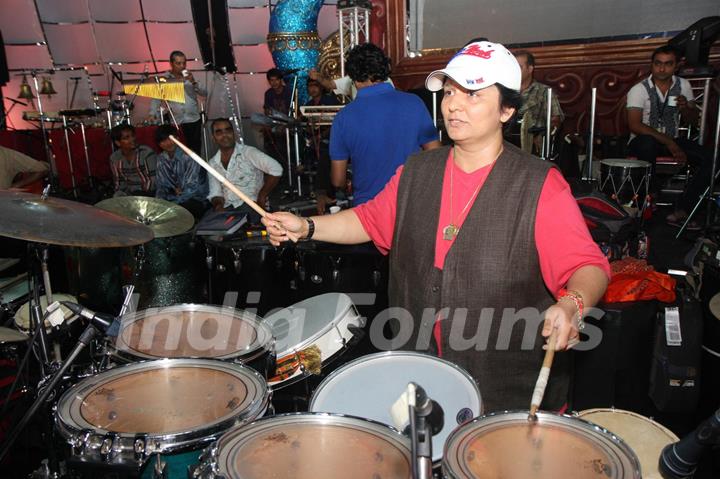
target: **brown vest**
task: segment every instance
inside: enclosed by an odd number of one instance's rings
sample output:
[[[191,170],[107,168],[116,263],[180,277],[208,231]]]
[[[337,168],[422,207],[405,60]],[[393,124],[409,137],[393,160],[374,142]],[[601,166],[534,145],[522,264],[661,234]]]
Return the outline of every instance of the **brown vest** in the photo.
[[[389,299],[391,305],[407,309],[412,317],[414,329],[411,340],[399,348],[437,352],[431,333],[436,311],[447,308],[441,326],[442,357],[466,369],[478,382],[486,412],[507,409],[528,409],[543,357],[542,314],[554,301],[543,283],[534,235],[536,209],[541,190],[551,165],[528,155],[506,142],[504,148],[470,210],[441,270],[434,267],[435,243],[444,173],[449,147],[415,154],[406,162],[398,189],[396,225],[390,257]],[[544,409],[559,409],[567,399],[569,372],[568,354],[555,355],[555,361],[543,404]]]

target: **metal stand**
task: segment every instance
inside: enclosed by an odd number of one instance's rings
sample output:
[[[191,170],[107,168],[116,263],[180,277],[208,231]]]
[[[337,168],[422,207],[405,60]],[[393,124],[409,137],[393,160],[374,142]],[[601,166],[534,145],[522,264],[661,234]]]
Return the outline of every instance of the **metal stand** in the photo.
[[[593,86],[591,97],[590,131],[588,139],[586,165],[587,165],[586,174],[582,179],[588,181],[593,181],[593,171],[592,167],[594,150],[594,142],[595,122],[596,112],[597,92],[597,88]]]
[[[712,165],[709,185],[705,190],[688,216],[676,235],[676,239],[680,237],[704,201],[707,199],[709,203],[708,208],[708,212],[706,216],[706,229],[710,227],[711,221],[710,211],[715,183],[719,172],[717,166],[718,155],[720,144],[720,96],[718,99],[718,115],[716,119],[715,140],[713,151]]]
[[[86,166],[87,170],[87,176],[90,187],[94,190],[95,187],[94,178],[92,174],[87,142],[85,128],[84,124],[81,120],[80,124],[81,136],[82,140]]]
[[[356,1],[347,3],[352,6],[337,9],[339,27],[339,43],[340,77],[346,76],[345,69],[345,60],[347,52],[359,44],[368,42],[370,38],[369,30],[370,26],[370,14],[372,6],[369,2]],[[346,34],[349,38],[349,44],[346,44]]]
[[[66,115],[62,115],[63,128],[64,132],[64,136],[67,152],[69,170],[71,179],[72,189],[73,194],[76,200],[78,198],[77,187],[74,171],[74,169],[70,144],[68,131],[70,128],[68,124]]]
[[[45,127],[45,117],[43,109],[41,95],[37,77],[38,70],[32,70],[31,73],[36,92],[41,132],[46,159],[50,166],[50,184],[53,188],[57,188],[58,174],[57,165],[56,165],[54,156],[49,145],[47,131]]]
[[[413,464],[412,477],[415,479],[432,479],[432,436],[431,425],[425,416],[418,414],[415,406],[410,406],[411,413],[410,418],[411,437]]]

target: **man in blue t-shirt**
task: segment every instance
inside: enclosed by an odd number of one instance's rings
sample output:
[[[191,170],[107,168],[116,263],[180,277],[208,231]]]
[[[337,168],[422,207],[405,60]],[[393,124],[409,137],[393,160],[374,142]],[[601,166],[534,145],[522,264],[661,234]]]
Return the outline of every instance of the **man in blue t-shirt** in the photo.
[[[390,75],[390,61],[379,47],[372,44],[364,44],[354,47],[348,54],[345,69],[358,90],[357,97],[337,114],[332,125],[330,140],[331,176],[333,185],[338,188],[345,187],[347,162],[352,161],[354,206],[368,201],[380,192],[399,166],[403,164],[409,155],[423,149],[431,149],[439,146],[438,136],[427,108],[419,97],[395,90],[393,86],[385,82]]]

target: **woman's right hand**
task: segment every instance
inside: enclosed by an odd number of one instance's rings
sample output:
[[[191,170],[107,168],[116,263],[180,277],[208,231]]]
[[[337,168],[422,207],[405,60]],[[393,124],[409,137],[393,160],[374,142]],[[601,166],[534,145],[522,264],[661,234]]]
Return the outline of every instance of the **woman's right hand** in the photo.
[[[281,243],[289,240],[295,242],[308,235],[308,224],[306,220],[293,214],[286,212],[276,212],[274,213],[269,213],[261,220],[267,230],[271,245],[277,246]]]

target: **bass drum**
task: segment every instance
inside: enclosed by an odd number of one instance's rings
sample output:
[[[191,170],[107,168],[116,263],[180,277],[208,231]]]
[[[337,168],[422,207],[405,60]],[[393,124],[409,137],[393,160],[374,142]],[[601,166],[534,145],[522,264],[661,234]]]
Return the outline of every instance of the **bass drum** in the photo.
[[[435,400],[444,411],[444,427],[432,440],[434,463],[438,464],[442,457],[444,443],[453,429],[482,413],[482,400],[477,384],[468,373],[450,362],[428,355],[411,352],[387,352],[368,355],[346,364],[329,375],[319,386],[313,394],[309,408],[311,412],[322,412],[348,414],[378,421],[388,425],[393,424],[391,409],[396,400],[402,395],[410,381],[420,385],[431,399]]]
[[[553,479],[563,478],[582,479],[642,479],[640,464],[634,452],[619,438],[599,426],[573,417],[539,412],[536,421],[529,421],[527,411],[512,411],[485,415],[455,429],[445,443],[442,471],[445,477],[451,479],[481,479],[514,478]]]
[[[339,415],[302,413],[282,415],[266,418],[228,432],[202,454],[200,465],[193,472],[191,477],[207,479],[214,478],[262,479],[271,478],[356,479],[385,478],[403,479],[411,477],[412,469],[410,441],[393,429],[378,423],[359,418]]]
[[[253,369],[228,362],[194,359],[170,359],[136,363],[111,369],[81,381],[62,395],[56,408],[56,427],[69,446],[68,467],[79,474],[92,478],[107,475],[136,475],[146,466],[144,477],[152,477],[153,469],[164,469],[168,478],[187,477],[187,466],[197,464],[201,449],[233,426],[250,422],[263,415],[268,408],[270,397],[265,380]]]

